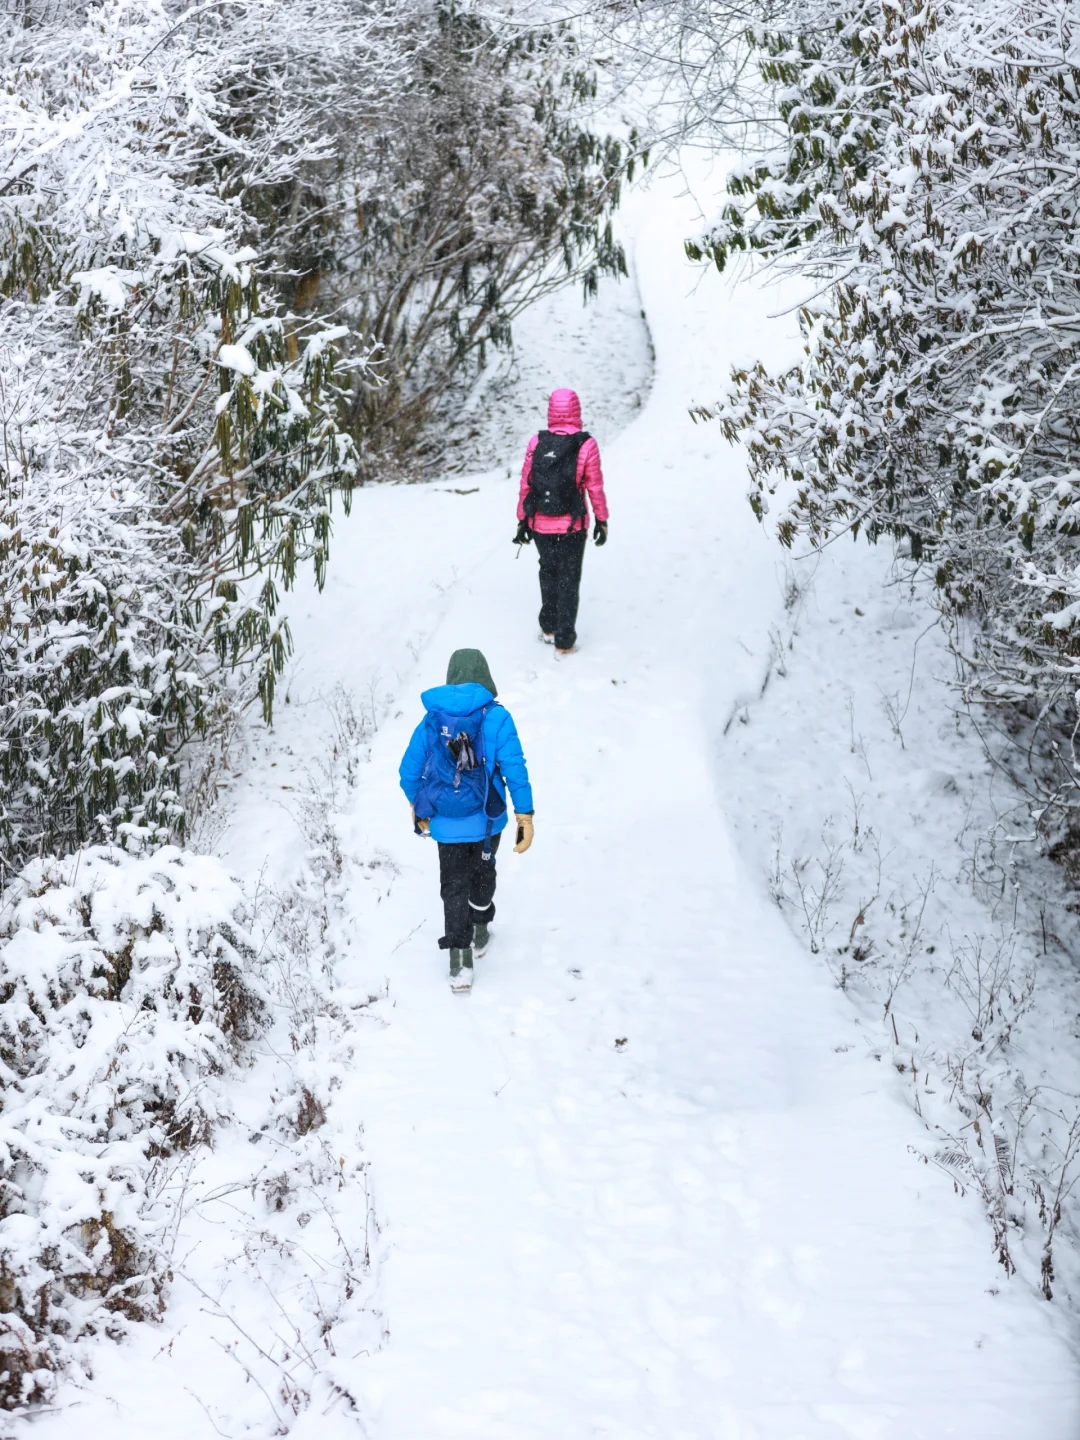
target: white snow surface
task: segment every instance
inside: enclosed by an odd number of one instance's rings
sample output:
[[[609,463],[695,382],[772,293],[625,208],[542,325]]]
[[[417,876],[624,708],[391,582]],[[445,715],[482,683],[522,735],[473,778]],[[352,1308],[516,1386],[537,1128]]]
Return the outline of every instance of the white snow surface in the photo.
[[[748,342],[767,360],[790,345],[790,321],[768,321],[777,299],[689,265],[680,246],[699,213],[672,178],[631,200],[626,215],[637,285],[656,353],[655,381],[639,415],[618,434],[600,435],[612,517],[610,544],[586,555],[578,654],[561,661],[537,640],[535,554],[511,548],[519,452],[543,415],[523,411],[517,448],[485,476],[363,489],[336,531],[326,592],[290,598],[298,662],[273,735],[255,735],[218,848],[241,875],[286,884],[305,856],[292,813],[305,768],[315,768],[330,731],[320,699],[341,684],[371,701],[379,726],[334,817],[349,878],[335,923],[336,981],[342,1000],[387,992],[346,1047],[326,1048],[326,1147],[343,1158],[334,1214],[367,1234],[363,1157],[378,1229],[364,1314],[328,1328],[326,1381],[290,1433],[402,1440],[611,1436],[626,1440],[1073,1440],[1080,1431],[1080,1375],[1050,1308],[996,1265],[981,1203],[917,1157],[927,1134],[894,1087],[895,1074],[851,1043],[852,1007],[787,927],[726,812],[741,751],[720,743],[725,720],[761,686],[761,661],[780,610],[775,547],[747,507],[741,461],[712,426],[693,426],[687,404],[711,398]],[[457,646],[481,647],[521,734],[536,794],[536,842],[524,857],[502,851],[493,940],[468,997],[448,990],[434,845],[413,836],[396,771],[426,687],[440,682]],[[162,1437],[271,1436],[282,1418],[213,1340],[204,1301],[179,1273],[165,1324],[119,1347],[102,1344],[94,1377],[33,1433]],[[202,1209],[181,1241],[256,1341],[269,1308],[225,1239],[229,1217]],[[595,390],[624,364],[600,329],[580,330],[565,350],[541,313],[518,336],[547,351],[550,382]],[[214,1185],[243,1184],[253,1147],[237,1138],[213,1156]],[[332,1401],[331,1382],[351,1394],[356,1409]]]
[[[721,747],[722,800],[745,854],[820,967],[851,1001],[851,1046],[891,1072],[891,1084],[927,1125],[920,1151],[983,1200],[1000,1254],[1041,1295],[1046,1273],[1055,1319],[1075,1329],[1080,1299],[1080,1196],[1076,1190],[1080,1092],[1080,981],[1075,962],[1080,940],[1074,895],[1034,834],[1026,798],[1010,775],[1024,772],[998,716],[961,703],[946,630],[935,622],[925,579],[912,583],[885,543],[874,548],[848,539],[821,552],[786,559],[776,568],[787,603],[761,659],[761,685],[732,710]],[[1062,1195],[1047,1257],[1048,1225],[1055,1213],[1042,1197]]]

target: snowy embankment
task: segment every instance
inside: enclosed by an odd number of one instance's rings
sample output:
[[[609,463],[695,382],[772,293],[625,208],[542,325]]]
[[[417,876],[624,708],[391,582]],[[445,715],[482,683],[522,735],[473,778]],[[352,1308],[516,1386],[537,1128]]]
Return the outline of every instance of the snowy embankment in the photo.
[[[178,1236],[171,1311],[125,1347],[99,1346],[95,1377],[35,1432],[146,1435],[366,1434],[392,1440],[610,1436],[1070,1440],[1080,1427],[1077,1371],[1048,1307],[996,1265],[980,1201],[919,1160],[927,1133],[898,1091],[897,1074],[854,1043],[851,1005],[788,929],[727,810],[759,793],[762,813],[783,810],[816,776],[794,758],[795,728],[773,766],[723,742],[724,724],[760,692],[771,629],[784,622],[775,550],[746,507],[739,462],[712,427],[690,425],[686,405],[718,387],[731,360],[772,343],[766,296],[728,288],[680,260],[695,210],[670,182],[635,200],[629,216],[641,297],[656,348],[656,380],[641,415],[602,448],[612,510],[611,544],[587,556],[579,655],[560,663],[536,641],[535,557],[512,550],[516,453],[496,472],[432,486],[366,489],[336,533],[327,592],[292,602],[299,665],[275,736],[245,762],[220,848],[231,867],[274,888],[329,978],[293,1056],[268,1047],[231,1099],[237,1122],[204,1167]],[[413,837],[395,773],[425,686],[442,680],[450,651],[479,645],[521,730],[537,798],[537,841],[526,856],[502,856],[494,942],[467,1000],[447,989],[434,847]],[[577,383],[588,409],[614,356],[596,329],[580,376],[570,373],[556,333],[542,336],[551,383]],[[295,1142],[270,1122],[299,1057],[312,1106]],[[295,1421],[282,1373],[315,1401]],[[539,392],[520,419],[521,443],[539,415]],[[343,686],[331,716],[316,697]]]
[[[773,899],[853,1006],[851,1045],[889,1072],[891,1087],[927,1124],[917,1150],[954,1180],[988,1214],[988,1237],[1001,1263],[996,1285],[1023,1284],[1055,1301],[1055,1322],[1074,1326],[1080,1291],[1080,1052],[1078,1039],[1080,925],[1060,868],[1042,857],[1023,796],[1008,774],[1009,749],[995,733],[995,717],[964,708],[954,687],[955,663],[921,586],[913,588],[889,566],[889,551],[844,541],[819,555],[793,559],[781,569],[785,602],[762,662],[760,690],[737,707],[717,755],[725,804]]]

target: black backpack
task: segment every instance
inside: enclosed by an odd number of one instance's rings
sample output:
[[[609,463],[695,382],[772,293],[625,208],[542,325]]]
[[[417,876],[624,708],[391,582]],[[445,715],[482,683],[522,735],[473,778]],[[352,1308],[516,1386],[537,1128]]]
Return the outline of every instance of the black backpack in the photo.
[[[585,502],[577,483],[577,466],[580,449],[590,437],[586,432],[564,435],[541,431],[533,452],[528,491],[524,504],[525,515],[530,518],[538,513],[548,516],[570,516],[575,520],[584,520],[586,516]]]

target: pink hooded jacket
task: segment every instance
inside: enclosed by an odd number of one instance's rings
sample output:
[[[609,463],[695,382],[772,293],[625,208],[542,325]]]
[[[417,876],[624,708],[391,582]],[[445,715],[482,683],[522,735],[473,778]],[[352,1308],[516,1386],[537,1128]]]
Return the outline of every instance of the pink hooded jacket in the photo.
[[[586,497],[597,520],[606,521],[609,513],[604,492],[599,450],[595,439],[590,438],[580,447],[575,481]],[[582,430],[580,399],[572,389],[556,389],[550,396],[548,411],[548,430],[555,434],[574,434]],[[530,528],[541,534],[564,534],[572,529],[589,529],[588,517],[574,523],[571,516],[549,516],[537,514],[531,518]],[[528,445],[522,470],[517,511],[519,521],[525,518],[524,502],[528,492],[533,453],[538,442],[538,436],[534,435]]]

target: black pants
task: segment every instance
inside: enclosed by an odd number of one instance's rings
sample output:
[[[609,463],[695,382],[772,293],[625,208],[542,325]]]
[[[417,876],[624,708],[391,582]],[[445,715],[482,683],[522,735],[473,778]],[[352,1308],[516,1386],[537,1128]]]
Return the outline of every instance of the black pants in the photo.
[[[485,845],[483,841],[438,844],[442,901],[444,906],[445,935],[438,941],[441,948],[466,948],[472,945],[472,927],[477,922],[491,923],[495,914],[494,897],[496,886],[496,855],[501,835],[494,835],[491,841],[491,859],[486,861],[482,858]]]
[[[556,648],[568,650],[576,643],[576,624],[582,568],[587,532],[583,529],[562,534],[542,534],[533,532],[538,551],[541,597],[539,624],[544,634],[554,634]]]

